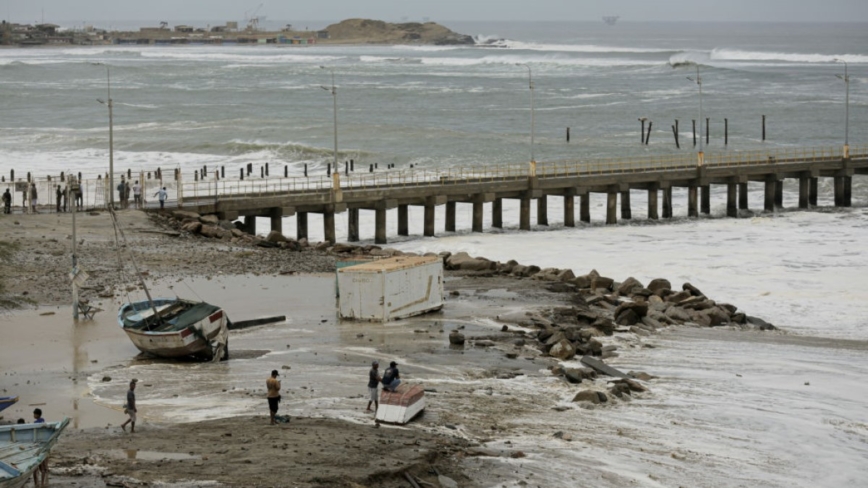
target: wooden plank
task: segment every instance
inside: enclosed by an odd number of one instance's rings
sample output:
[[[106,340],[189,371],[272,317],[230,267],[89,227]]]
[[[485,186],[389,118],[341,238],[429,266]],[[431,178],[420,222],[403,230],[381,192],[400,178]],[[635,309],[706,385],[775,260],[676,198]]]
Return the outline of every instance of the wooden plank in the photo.
[[[228,326],[228,330],[238,330],[256,326],[266,325],[273,323],[282,322],[286,320],[286,316],[275,316],[263,318],[231,322]]]
[[[601,360],[588,356],[583,356],[580,362],[595,370],[599,373],[614,377],[625,378],[630,378],[628,375],[606,364]]]

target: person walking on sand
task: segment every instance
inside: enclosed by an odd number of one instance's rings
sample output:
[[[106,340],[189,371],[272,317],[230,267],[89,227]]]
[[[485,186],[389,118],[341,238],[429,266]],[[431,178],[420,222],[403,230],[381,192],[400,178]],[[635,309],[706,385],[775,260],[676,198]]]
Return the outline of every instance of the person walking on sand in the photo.
[[[389,368],[387,368],[382,378],[383,388],[385,391],[389,391],[394,392],[395,390],[401,383],[399,370],[398,370],[396,362],[392,361]]]
[[[142,188],[137,179],[132,187],[134,200],[134,205],[136,209],[142,209],[142,201],[141,196],[142,192]]]
[[[31,210],[33,213],[37,213],[38,198],[37,189],[35,183],[31,183],[30,193],[31,203]]]
[[[157,196],[159,200],[160,204],[160,210],[164,209],[164,205],[167,198],[167,196],[166,187],[163,187],[155,193],[155,196]]]
[[[121,425],[122,430],[126,431],[126,425],[130,423],[131,427],[130,432],[135,434],[135,426],[137,415],[135,392],[137,381],[138,380],[134,379],[130,382],[126,398],[126,403],[124,407],[124,413],[128,414],[128,419],[123,423]]]
[[[281,398],[280,391],[281,387],[281,383],[278,379],[279,374],[277,370],[272,370],[271,375],[266,381],[267,391],[267,398],[270,414],[270,425],[277,425],[276,416]]]
[[[379,361],[372,361],[372,367],[369,373],[369,381],[368,385],[369,401],[366,409],[367,413],[371,411],[371,403],[375,405],[374,413],[378,410],[378,385],[382,378],[380,376],[378,370]]]
[[[124,177],[122,175],[120,183],[117,185],[116,189],[118,193],[118,197],[120,208],[123,208],[124,194],[126,184],[125,181]]]
[[[11,211],[12,196],[8,187],[5,192],[2,196],[4,211],[5,214],[10,214]]]
[[[38,487],[40,486],[47,487],[48,471],[48,456],[44,460],[33,473],[34,486]],[[45,420],[42,416],[42,410],[39,408],[35,408],[33,412],[34,419],[32,423],[37,424],[44,424]]]
[[[60,185],[56,185],[56,213],[61,213],[62,197],[63,193]]]
[[[127,181],[124,188],[124,208],[129,208],[129,204],[131,192],[131,187],[128,181]]]

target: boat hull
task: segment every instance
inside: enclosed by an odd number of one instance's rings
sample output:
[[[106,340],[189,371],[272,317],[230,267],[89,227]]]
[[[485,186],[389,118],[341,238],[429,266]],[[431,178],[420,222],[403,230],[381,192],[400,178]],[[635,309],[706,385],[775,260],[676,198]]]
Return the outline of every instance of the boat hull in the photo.
[[[1,398],[0,399],[0,412],[1,412],[7,408],[8,408],[18,402],[19,398],[17,397],[3,397]]]
[[[401,384],[395,392],[381,391],[380,400],[376,414],[377,421],[380,422],[403,425],[408,423],[421,413],[425,408],[426,404],[424,394],[424,389],[419,385],[413,385]]]
[[[228,340],[228,319],[223,309],[219,309],[200,320],[180,330],[170,331],[147,331],[123,326],[123,321],[119,318],[120,323],[124,331],[139,350],[145,353],[164,358],[177,358],[195,356],[210,358],[214,356],[217,343],[225,344]],[[141,303],[127,304],[123,309],[129,307],[141,310]]]
[[[61,422],[34,424],[19,424],[0,427],[0,488],[19,488],[25,485],[31,478],[33,473],[48,456],[51,449],[69,422],[68,418]]]

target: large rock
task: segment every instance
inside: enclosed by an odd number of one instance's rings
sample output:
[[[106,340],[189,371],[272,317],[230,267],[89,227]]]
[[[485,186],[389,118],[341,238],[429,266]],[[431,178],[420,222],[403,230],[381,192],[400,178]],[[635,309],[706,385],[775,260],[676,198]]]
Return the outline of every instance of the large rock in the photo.
[[[199,221],[203,224],[208,225],[218,225],[220,221],[219,222],[219,218],[215,215],[204,215],[199,217]]]
[[[606,403],[608,399],[605,393],[592,390],[584,390],[577,393],[574,397],[572,401],[575,402],[586,402],[594,404]]]
[[[569,269],[566,269],[561,271],[561,272],[557,274],[557,279],[562,282],[570,282],[574,280],[575,278],[573,271]]]
[[[777,330],[777,328],[773,325],[760,318],[752,316],[746,316],[746,322],[752,325],[758,329],[762,331]]]
[[[189,219],[198,220],[200,216],[198,213],[189,211],[179,210],[172,211],[172,216],[178,220],[182,220]]]
[[[564,339],[559,342],[553,345],[549,351],[549,355],[553,357],[557,358],[561,360],[568,360],[574,357],[576,353],[576,349],[570,342]]]
[[[682,289],[683,291],[687,291],[693,296],[704,296],[704,294],[697,288],[688,282],[683,284]]]
[[[691,317],[688,312],[678,307],[669,307],[664,313],[665,316],[670,319],[673,323],[678,324],[683,324],[691,320]]]
[[[266,237],[266,241],[273,243],[287,242],[287,238],[280,232],[273,229]]]
[[[648,309],[648,304],[645,302],[637,302],[622,302],[615,310],[613,314],[616,318],[621,314],[626,311],[630,311],[634,312],[637,317],[641,319],[643,317],[647,315]]]
[[[619,313],[616,317],[615,324],[625,326],[630,326],[635,325],[640,322],[641,318],[631,309],[627,309]]]
[[[648,391],[647,388],[642,385],[637,381],[624,378],[626,379],[620,379],[612,380],[611,383],[617,384],[621,384],[625,385],[630,391],[635,392],[644,392]]]
[[[664,290],[671,290],[671,283],[669,280],[661,278],[652,280],[648,285],[647,288],[655,294],[659,296],[659,294]]]
[[[357,251],[359,247],[351,244],[341,243],[337,243],[332,247],[332,252],[337,253],[351,253]]]
[[[449,335],[449,340],[450,344],[455,345],[464,345],[465,341],[465,336],[456,330],[453,330]]]
[[[727,324],[730,322],[730,315],[727,310],[726,310],[721,307],[716,307],[703,311],[709,317],[711,326],[717,326]]]
[[[691,293],[687,291],[683,291],[681,292],[675,293],[668,295],[665,299],[666,302],[678,304],[692,297]]]
[[[645,287],[636,279],[632,277],[629,277],[617,287],[617,292],[622,295],[630,295],[635,291]]]
[[[229,232],[216,225],[202,225],[200,230],[200,234],[206,237],[215,238],[221,238],[225,236],[230,234]]]
[[[181,230],[192,233],[199,233],[202,227],[201,223],[197,221],[191,221],[182,225]]]
[[[544,268],[534,275],[533,278],[534,280],[549,281],[556,281],[558,273],[560,273],[561,270],[557,268]]]
[[[483,271],[493,269],[497,266],[496,262],[489,261],[483,258],[474,258],[470,256],[465,252],[461,252],[452,255],[447,258],[446,263],[447,268],[452,270]]]

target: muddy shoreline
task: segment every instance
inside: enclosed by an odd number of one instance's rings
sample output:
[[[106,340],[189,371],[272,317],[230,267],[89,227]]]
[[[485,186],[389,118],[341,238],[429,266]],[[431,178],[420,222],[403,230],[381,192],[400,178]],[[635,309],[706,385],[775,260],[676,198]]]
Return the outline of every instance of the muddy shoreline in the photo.
[[[167,363],[140,357],[113,321],[115,303],[135,285],[117,273],[113,231],[107,214],[82,216],[79,232],[81,264],[91,275],[85,297],[106,309],[87,327],[67,325],[68,218],[54,215],[17,216],[0,219],[0,232],[21,246],[7,275],[12,293],[24,294],[40,307],[9,314],[4,343],[15,346],[0,355],[4,391],[21,395],[21,408],[3,413],[22,415],[34,404],[45,404],[52,416],[68,415],[76,419],[53,451],[55,471],[52,486],[214,486],[389,487],[409,486],[405,472],[431,486],[451,486],[440,474],[464,486],[557,486],[539,464],[546,453],[517,445],[523,438],[547,439],[559,449],[584,449],[594,445],[593,427],[581,420],[590,412],[613,414],[634,399],[653,399],[656,379],[645,375],[640,388],[583,371],[575,353],[552,358],[550,339],[599,357],[617,358],[619,352],[635,359],[671,329],[643,324],[631,328],[614,324],[618,294],[604,278],[593,278],[601,290],[579,294],[568,273],[536,270],[542,278],[522,277],[518,263],[498,263],[520,274],[500,273],[493,264],[456,254],[446,278],[447,304],[442,312],[387,325],[340,322],[334,315],[333,272],[336,256],[314,246],[296,252],[209,239],[164,228],[140,211],[119,212],[129,241],[155,289],[169,292],[182,280],[236,314],[277,314],[293,303],[289,323],[246,331],[232,337],[234,359],[227,364]],[[429,405],[424,415],[405,428],[377,427],[364,409],[364,384],[370,358],[397,358],[407,379],[425,386]],[[288,426],[270,427],[263,411],[263,372],[279,367],[286,377],[286,412],[294,418]],[[142,420],[134,436],[118,431],[125,385],[133,376],[141,380]],[[606,402],[576,400],[582,391]],[[599,317],[582,325],[592,307]],[[452,344],[454,335],[462,335],[465,345]]]

